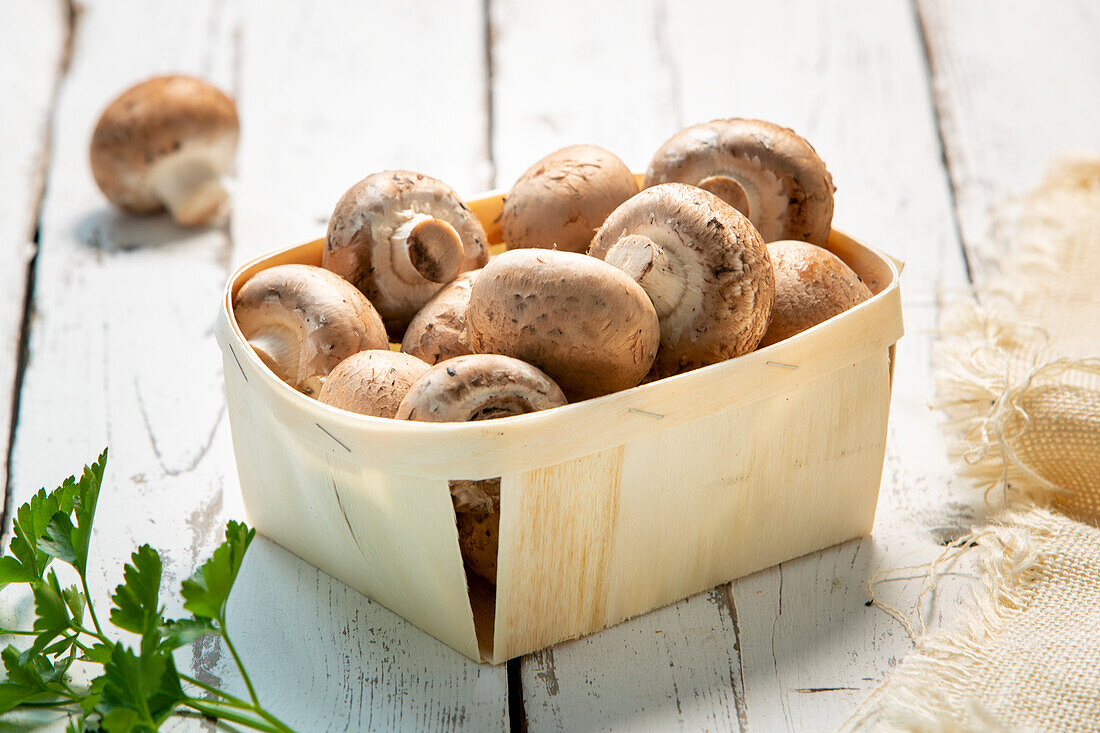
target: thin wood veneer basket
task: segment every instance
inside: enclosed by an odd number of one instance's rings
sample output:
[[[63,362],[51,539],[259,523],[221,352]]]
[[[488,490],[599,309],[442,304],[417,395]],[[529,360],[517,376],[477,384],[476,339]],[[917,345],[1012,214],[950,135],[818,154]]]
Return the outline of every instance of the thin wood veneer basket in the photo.
[[[898,261],[835,230],[828,246],[857,272],[875,295],[868,301],[795,337],[735,359],[607,396],[534,414],[452,425],[364,417],[328,407],[292,389],[267,369],[245,342],[232,317],[232,297],[247,279],[262,269],[285,263],[320,264],[323,239],[276,252],[248,263],[231,276],[225,291],[217,328],[241,487],[250,520],[258,531],[474,660],[497,663],[604,627],[755,571],[871,532],[884,457],[895,342],[903,335]],[[502,478],[497,592],[464,573],[448,480]],[[500,243],[500,192],[468,202],[495,243]]]

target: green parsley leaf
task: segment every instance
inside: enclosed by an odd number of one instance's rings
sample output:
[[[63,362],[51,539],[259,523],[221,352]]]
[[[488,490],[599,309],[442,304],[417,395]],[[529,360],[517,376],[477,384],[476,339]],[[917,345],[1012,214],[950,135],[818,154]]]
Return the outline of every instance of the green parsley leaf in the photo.
[[[77,626],[82,625],[84,613],[87,601],[83,593],[78,586],[74,585],[62,591],[62,596],[66,604],[72,615],[72,619]]]
[[[76,480],[71,476],[59,487],[48,494],[43,488],[18,509],[13,518],[13,535],[9,545],[9,554],[0,561],[0,589],[13,582],[31,583],[41,578],[52,558],[40,544],[54,516],[59,513],[66,514],[72,511]]]
[[[140,722],[155,727],[174,711],[175,706],[184,696],[171,653],[166,651],[159,651],[139,656],[131,648],[115,645],[110,661],[104,665],[103,683],[100,710],[105,716],[117,708],[128,708],[138,712]]]
[[[161,645],[163,649],[175,649],[190,643],[196,639],[209,633],[216,633],[216,630],[208,619],[185,618],[176,620],[167,620],[161,627],[162,640]]]
[[[8,645],[0,655],[8,677],[7,681],[43,692],[52,691],[50,685],[60,679],[68,665],[52,664],[43,654],[30,649],[21,652],[13,646]]]
[[[95,642],[81,658],[84,661],[102,665],[110,661],[115,644],[107,644],[100,642]]]
[[[146,543],[131,555],[132,562],[124,565],[124,582],[118,586],[111,598],[114,605],[109,617],[115,626],[142,636],[142,654],[147,654],[159,644],[162,609],[159,605],[159,591],[162,573],[162,562],[158,553]]]
[[[42,690],[13,682],[7,681],[0,684],[0,715],[17,707],[23,703],[34,700],[45,694]]]
[[[71,532],[70,537],[75,557],[74,565],[83,577],[86,568],[92,528],[108,454],[106,447],[95,463],[85,467],[82,476],[77,484],[73,501],[73,509],[75,510],[76,526]]]
[[[190,579],[183,581],[181,591],[185,600],[184,608],[197,617],[215,620],[224,630],[226,606],[231,589],[242,564],[246,552],[255,534],[255,530],[250,530],[245,524],[230,520],[227,525],[224,542],[215,550],[211,558],[198,569]]]
[[[37,633],[32,650],[39,651],[45,647],[59,635],[70,628],[70,617],[55,573],[51,570],[43,580],[36,581],[32,586],[36,616],[32,629]]]
[[[39,549],[48,555],[74,566],[76,562],[76,556],[71,537],[74,527],[70,515],[59,512],[54,515],[46,529],[44,537],[39,541]]]
[[[126,708],[116,708],[102,718],[101,723],[101,729],[113,733],[129,733],[135,730],[149,730],[148,726],[139,726],[140,717],[136,711]]]

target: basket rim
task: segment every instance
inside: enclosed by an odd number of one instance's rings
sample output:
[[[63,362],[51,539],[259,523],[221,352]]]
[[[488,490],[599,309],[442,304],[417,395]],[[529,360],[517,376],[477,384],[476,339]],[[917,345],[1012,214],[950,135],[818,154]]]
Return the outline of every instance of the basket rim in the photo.
[[[361,415],[326,405],[296,390],[274,374],[248,345],[233,316],[232,299],[239,286],[255,272],[281,263],[319,258],[323,238],[269,252],[236,267],[223,288],[216,337],[225,359],[227,399],[233,399],[228,370],[237,366],[247,385],[282,422],[308,428],[302,437],[337,456],[366,453],[371,466],[397,473],[420,476],[476,479],[502,475],[493,455],[529,448],[543,458],[514,456],[525,469],[544,466],[602,450],[666,428],[773,395],[886,350],[903,335],[899,281],[902,262],[834,228],[827,247],[862,275],[871,270],[886,282],[875,282],[870,299],[788,339],[728,360],[610,394],[538,412],[469,423],[431,423]],[[504,191],[489,191],[466,202],[490,232],[490,242],[499,243],[499,217]],[[572,449],[563,453],[538,449],[539,436],[558,431],[570,432]],[[599,435],[607,425],[615,425],[620,436]],[[722,393],[709,399],[699,394],[716,388]],[[412,455],[394,454],[407,449]],[[736,389],[740,381],[747,389]]]

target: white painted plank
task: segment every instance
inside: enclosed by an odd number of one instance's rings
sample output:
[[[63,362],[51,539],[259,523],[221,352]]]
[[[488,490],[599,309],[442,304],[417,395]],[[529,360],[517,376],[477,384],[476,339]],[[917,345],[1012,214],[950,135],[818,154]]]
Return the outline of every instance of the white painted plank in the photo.
[[[987,278],[1004,248],[995,233],[996,213],[1011,198],[1037,187],[1054,157],[1082,153],[1100,156],[1100,5],[1091,0],[1070,0],[1054,3],[1031,0],[1008,3],[985,0],[958,3],[947,0],[921,0],[918,4],[928,47],[947,160],[958,204],[959,223],[975,282]]]
[[[697,728],[826,728],[839,724],[909,646],[902,628],[879,611],[865,607],[867,579],[876,571],[929,559],[938,552],[937,531],[949,534],[969,507],[947,507],[950,479],[945,452],[930,409],[929,345],[941,294],[965,283],[961,252],[952,228],[949,192],[940,157],[918,30],[904,2],[827,4],[695,2],[664,5],[656,2],[633,6],[630,17],[582,3],[537,10],[520,3],[500,3],[494,14],[495,147],[502,185],[551,148],[584,140],[605,144],[638,169],[678,125],[727,116],[761,117],[794,127],[817,147],[838,182],[836,225],[908,261],[902,288],[909,334],[899,346],[888,454],[875,536],[802,559],[731,584],[729,612],[700,596],[584,640],[569,643],[523,661],[525,702],[530,728]],[[554,75],[570,81],[566,87],[542,80],[530,50],[546,43],[558,16],[569,19],[570,32],[553,34]],[[914,599],[921,583],[913,581],[883,591],[886,597]],[[671,632],[684,642],[664,648],[662,636]],[[775,51],[776,28],[782,28],[782,55]],[[673,681],[664,670],[688,670]],[[636,713],[638,700],[646,700],[644,716]],[[736,670],[734,681],[717,670]]]
[[[616,3],[598,3],[575,0],[547,4],[504,0],[491,2],[491,29],[493,68],[493,147],[497,186],[508,188],[531,165],[548,153],[568,145],[586,143],[602,146],[619,156],[633,170],[643,170],[658,145],[680,127],[675,71],[670,65],[667,11],[658,0],[644,0],[630,5],[628,13]]]
[[[169,3],[82,2],[72,67],[61,90],[43,221],[30,355],[12,466],[17,504],[40,485],[52,486],[110,442],[112,451],[93,548],[97,570],[92,575],[93,596],[102,607],[121,574],[122,561],[137,544],[148,541],[166,556],[166,587],[174,588],[217,543],[226,517],[242,515],[222,395],[219,354],[211,331],[233,246],[228,230],[180,231],[162,217],[136,220],[110,212],[87,170],[87,141],[98,113],[113,95],[140,78],[169,70],[203,75],[241,98],[243,131],[233,231],[245,255],[321,231],[319,200],[338,197],[350,171],[333,167],[370,143],[379,151],[414,150],[429,133],[438,135],[433,152],[466,151],[463,158],[444,157],[455,171],[474,169],[465,161],[484,148],[481,31],[474,7],[451,10],[439,3],[432,13],[348,2],[309,24],[288,5],[278,14],[269,2],[244,7],[211,1]],[[505,727],[507,707],[504,671],[478,668],[403,621],[260,539],[233,597],[230,626],[261,696],[277,713],[302,729],[341,728]],[[410,37],[431,47],[473,49],[449,60],[449,72],[476,88],[432,89],[433,99],[463,107],[453,136],[438,133],[432,118],[413,125],[390,108],[378,114],[367,82],[405,48]],[[218,645],[197,645],[179,659],[197,675],[241,689]],[[390,70],[385,92],[414,92],[424,66],[406,72]],[[320,48],[339,49],[348,68],[332,68]],[[339,127],[320,125],[325,139],[308,133],[337,112],[346,117]],[[363,28],[377,29],[384,18],[393,34],[373,32],[364,44]],[[318,181],[331,182],[329,191],[313,197]],[[141,29],[119,44],[120,29]],[[464,38],[451,38],[456,29],[470,28]],[[198,723],[183,722],[176,729],[197,729]],[[328,98],[311,96],[322,86]],[[397,109],[412,103],[397,97]]]
[[[353,184],[372,172],[393,168],[416,170],[443,180],[466,196],[486,189],[489,180],[483,4],[474,0],[402,3],[348,1],[323,4],[248,2],[241,48],[242,144],[238,159],[241,189],[235,205],[233,227],[237,262],[271,250],[323,236],[336,201]]]
[[[0,138],[5,142],[0,173],[0,259],[4,264],[0,269],[0,487],[6,487],[8,476],[9,424],[13,410],[29,267],[35,251],[34,233],[48,155],[50,109],[57,80],[62,66],[67,26],[61,2],[24,3],[19,0],[0,0],[0,16],[6,20],[0,24],[0,93],[5,111],[0,117]]]

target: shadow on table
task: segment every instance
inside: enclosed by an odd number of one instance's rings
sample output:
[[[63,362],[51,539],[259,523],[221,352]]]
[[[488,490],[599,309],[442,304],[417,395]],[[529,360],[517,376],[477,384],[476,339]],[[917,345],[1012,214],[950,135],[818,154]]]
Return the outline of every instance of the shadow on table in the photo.
[[[147,216],[128,215],[111,207],[103,207],[89,212],[78,221],[72,230],[75,239],[92,249],[111,254],[162,248],[191,241],[214,232],[225,232],[225,223],[209,227],[187,228],[178,225],[165,213]]]
[[[885,565],[886,547],[874,537],[839,545],[735,581],[589,636],[530,655],[521,662],[525,712],[530,727],[587,731],[643,726],[649,729],[737,729],[744,726],[804,729],[836,728],[911,647],[906,636],[883,611],[867,606],[867,581]],[[261,697],[289,723],[307,729],[418,729],[444,727],[481,730],[508,726],[507,668],[475,664],[419,629],[261,537],[255,542],[235,588],[230,609],[230,631]],[[244,693],[226,654],[195,661],[237,693]],[[938,550],[931,544],[914,548],[913,562],[929,560]],[[891,547],[891,561],[907,554]]]
[[[884,566],[885,547],[872,536],[793,560],[639,617],[590,637],[558,645],[524,659],[524,688],[527,719],[533,727],[584,731],[624,728],[737,730],[746,726],[757,729],[836,729],[911,646],[895,620],[868,604],[867,583]],[[939,551],[931,543],[918,550],[913,562],[928,560]]]

